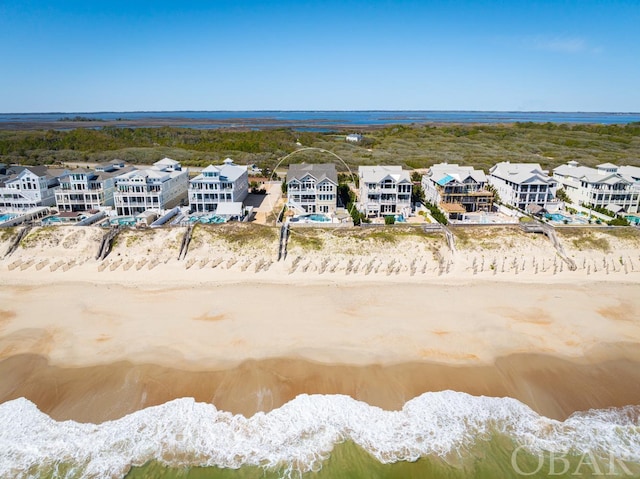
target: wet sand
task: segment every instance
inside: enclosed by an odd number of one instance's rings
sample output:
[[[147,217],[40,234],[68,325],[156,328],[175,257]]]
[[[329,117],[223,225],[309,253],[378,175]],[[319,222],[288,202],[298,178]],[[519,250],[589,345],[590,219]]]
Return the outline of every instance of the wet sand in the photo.
[[[606,355],[615,358],[604,361],[588,359],[577,361],[536,354],[521,354],[500,358],[491,366],[454,366],[434,363],[416,362],[385,366],[379,365],[357,366],[320,364],[300,359],[280,358],[246,361],[234,368],[211,371],[185,371],[154,365],[135,365],[128,362],[81,368],[63,368],[50,365],[44,357],[33,355],[19,355],[0,361],[0,402],[25,396],[54,419],[97,423],[118,418],[149,406],[159,405],[176,398],[193,397],[200,402],[212,403],[219,409],[250,416],[259,411],[269,411],[282,405],[301,394],[344,394],[387,410],[401,409],[405,402],[425,392],[450,389],[475,395],[516,398],[542,415],[563,420],[573,412],[593,408],[618,407],[640,403],[640,361],[629,359],[639,347],[635,343],[606,346]]]

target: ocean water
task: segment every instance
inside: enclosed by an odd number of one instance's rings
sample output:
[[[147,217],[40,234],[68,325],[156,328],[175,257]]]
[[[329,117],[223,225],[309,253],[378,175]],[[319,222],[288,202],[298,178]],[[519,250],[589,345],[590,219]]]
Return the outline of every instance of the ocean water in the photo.
[[[35,122],[42,123],[58,121],[64,118],[73,118],[77,116],[93,120],[116,121],[123,126],[127,126],[127,120],[151,120],[172,119],[179,124],[179,120],[190,120],[185,126],[196,128],[213,128],[242,126],[248,128],[258,128],[282,126],[302,126],[308,129],[324,130],[339,126],[354,126],[423,123],[500,123],[531,122],[617,124],[640,122],[640,112],[622,113],[592,112],[534,112],[450,111],[159,111],[153,112],[30,113],[0,113],[0,123],[20,123]],[[215,124],[207,123],[198,124],[197,120],[215,121]],[[100,127],[98,122],[94,127]]]
[[[450,391],[424,394],[407,402],[401,411],[386,411],[343,395],[301,395],[278,409],[247,418],[218,410],[215,406],[184,398],[142,410],[119,419],[97,425],[54,421],[25,398],[0,404],[0,478],[273,478],[288,477],[316,478],[399,478],[622,477],[640,477],[640,406],[577,413],[561,422],[541,416],[515,399],[481,397]]]

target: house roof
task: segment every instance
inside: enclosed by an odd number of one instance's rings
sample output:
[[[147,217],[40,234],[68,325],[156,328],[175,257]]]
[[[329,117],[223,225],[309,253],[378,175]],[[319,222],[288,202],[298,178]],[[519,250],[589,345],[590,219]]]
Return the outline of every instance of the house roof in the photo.
[[[619,213],[619,212],[624,210],[624,207],[621,206],[616,204],[608,204],[607,206],[606,204],[606,209],[614,213]]]
[[[447,174],[438,180],[435,182],[441,186],[443,186],[452,181],[454,181],[454,177],[448,174]]]
[[[358,170],[360,180],[366,183],[377,183],[381,182],[387,178],[391,178],[397,183],[405,182],[410,183],[411,181],[409,171],[403,170],[401,166],[360,166]]]
[[[470,177],[477,183],[487,183],[487,178],[483,170],[477,170],[472,167],[466,166],[460,166],[456,164],[441,163],[432,166],[427,172],[427,176],[442,187],[451,181],[457,181],[462,183]]]
[[[174,166],[179,164],[179,162],[175,160],[166,157],[154,163],[154,166]]]
[[[201,174],[198,175],[191,180],[193,182],[203,182],[210,181],[212,178],[205,177],[203,173],[218,172],[221,180],[234,182],[247,171],[247,166],[241,166],[230,163],[226,163],[219,166],[210,165],[203,169]]]
[[[218,204],[216,210],[216,215],[225,216],[242,216],[242,202],[222,202]]]
[[[130,171],[116,175],[116,182],[121,181],[125,181],[130,179],[134,177],[140,176],[149,179],[157,179],[164,180],[185,173],[181,171],[165,171],[152,168],[143,169],[139,170],[134,168]]]
[[[603,169],[618,169],[617,165],[607,162],[596,166],[598,167],[596,168]]]
[[[47,176],[48,172],[48,168],[44,165],[32,166],[12,165],[14,166],[9,166],[6,170],[6,175],[8,176],[15,177],[24,171],[27,170],[39,177],[43,177]]]
[[[442,202],[441,204],[440,202],[440,207],[448,213],[466,213],[466,209],[461,204],[457,203],[448,203]]]
[[[517,184],[530,183],[540,183],[547,184],[555,182],[538,163],[518,163],[502,162],[493,166],[490,170],[490,175],[499,178],[510,181]]]
[[[301,164],[294,164],[290,165],[287,174],[287,183],[295,179],[299,181],[303,179],[305,176],[310,175],[315,178],[317,182],[321,182],[322,180],[327,179],[337,185],[338,183],[337,172],[334,164],[309,164],[303,163]]]
[[[631,181],[640,181],[640,167],[627,165],[625,166],[620,166],[618,169],[618,174],[619,174]]]
[[[14,165],[7,168],[5,176],[3,179],[3,183],[11,182],[16,179],[25,172],[29,172],[39,178],[47,178],[49,181],[57,178],[68,171],[63,169],[55,168],[49,168],[43,165],[33,166],[28,166]]]
[[[526,211],[533,214],[538,214],[544,211],[546,211],[545,208],[537,204],[530,203],[526,205]]]
[[[590,183],[613,184],[624,182],[630,183],[634,180],[631,178],[627,178],[619,172],[607,172],[603,170],[617,168],[616,166],[609,163],[598,165],[598,169],[585,166],[574,166],[575,162],[573,163],[559,166],[553,169],[555,175],[566,177],[570,177]]]

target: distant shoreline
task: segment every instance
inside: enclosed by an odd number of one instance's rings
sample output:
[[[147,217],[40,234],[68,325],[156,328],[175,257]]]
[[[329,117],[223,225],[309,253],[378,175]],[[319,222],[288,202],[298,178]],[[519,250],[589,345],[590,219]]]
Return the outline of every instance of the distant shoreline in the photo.
[[[175,127],[234,130],[286,128],[317,131],[371,130],[397,125],[462,125],[512,124],[520,122],[571,124],[625,124],[640,122],[640,113],[630,112],[519,112],[497,111],[410,111],[376,110],[354,111],[179,111],[63,113],[0,113],[0,130],[62,129],[116,127],[132,128],[153,127]]]

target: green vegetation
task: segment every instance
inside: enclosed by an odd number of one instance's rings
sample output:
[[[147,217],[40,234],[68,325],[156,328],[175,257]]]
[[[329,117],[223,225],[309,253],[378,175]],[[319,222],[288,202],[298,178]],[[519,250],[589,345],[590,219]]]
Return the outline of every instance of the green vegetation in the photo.
[[[192,239],[196,244],[212,239],[233,243],[236,247],[240,247],[252,244],[265,243],[271,242],[277,245],[279,230],[278,228],[249,223],[239,223],[234,222],[215,225],[209,225],[197,224],[193,230]]]
[[[621,240],[631,241],[635,242],[640,246],[640,230],[633,228],[606,228],[598,231]]]
[[[230,156],[240,163],[255,163],[266,172],[275,167],[280,158],[296,150],[298,140],[302,145],[327,149],[339,155],[353,171],[357,165],[396,164],[411,168],[425,168],[437,162],[456,162],[486,170],[498,161],[538,162],[545,168],[552,168],[573,159],[589,167],[608,162],[640,166],[640,124],[616,125],[582,125],[518,123],[512,125],[423,125],[391,126],[367,133],[372,143],[365,146],[346,143],[343,136],[335,133],[303,132],[284,129],[271,129],[256,131],[209,130],[167,127],[155,128],[121,128],[111,127],[69,130],[0,131],[0,161],[27,164],[50,164],[58,162],[96,162],[119,158],[131,163],[150,163],[167,156],[180,160],[187,166],[204,166]],[[334,161],[328,155],[315,152],[303,152],[290,158],[290,162],[311,161]],[[336,160],[338,171],[346,172],[344,165]]]
[[[8,228],[0,228],[0,242],[4,242],[10,240],[14,236],[16,232],[16,228],[14,227],[10,227]]]
[[[421,185],[419,184],[413,184],[411,202],[414,203],[426,203],[425,194],[423,189]]]
[[[556,197],[561,201],[562,201],[567,204],[571,204],[573,203],[571,199],[569,197],[563,187],[556,190]]]
[[[586,235],[581,238],[572,240],[573,245],[580,250],[586,249],[597,250],[605,252],[610,252],[610,245],[608,241],[604,238],[597,238],[591,235]]]
[[[54,246],[58,244],[59,240],[58,236],[55,235],[56,227],[52,226],[47,226],[45,227],[40,227],[33,230],[24,238],[21,240],[20,245],[24,248],[33,248],[38,245],[45,246],[44,241],[48,240],[52,240],[56,244],[51,244],[48,246]]]
[[[125,244],[127,248],[131,247],[139,243],[141,239],[140,235],[135,233],[131,234],[129,234],[126,238]]]
[[[438,222],[442,224],[446,225],[448,224],[448,220],[446,216],[437,206],[430,202],[425,202],[425,206],[429,209],[432,217]]]
[[[371,222],[368,218],[357,209],[356,204],[356,196],[349,186],[349,185],[345,183],[341,183],[338,187],[338,196],[343,205],[346,205],[346,209],[350,214],[352,218],[354,225],[357,226],[364,222],[365,223]]]
[[[395,216],[391,215],[388,215],[384,217],[385,226],[386,225],[391,225],[395,224]]]
[[[585,207],[590,209],[603,215],[613,218],[613,219],[606,222],[610,226],[628,226],[630,225],[629,221],[625,218],[603,207],[591,205],[585,205]],[[598,224],[601,224],[601,221],[597,221]]]
[[[584,207],[590,209],[603,215],[608,216],[614,219],[617,215],[613,212],[603,207],[591,205],[589,204],[585,204]]]
[[[587,228],[573,228],[569,229],[565,229],[557,232],[561,239],[565,238],[569,239],[575,248],[581,251],[584,250],[596,250],[604,252],[609,252],[611,249],[609,241],[607,239],[595,234],[595,233]],[[598,233],[607,232],[606,230],[598,230]]]
[[[630,224],[628,220],[622,217],[617,217],[612,220],[611,220],[606,223],[610,226],[629,226]]]
[[[293,230],[289,240],[289,248],[297,246],[306,250],[321,250],[324,245],[323,239],[319,237],[320,230],[319,232],[314,229],[310,228],[305,230],[299,229]]]

